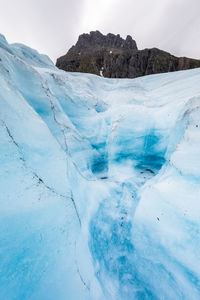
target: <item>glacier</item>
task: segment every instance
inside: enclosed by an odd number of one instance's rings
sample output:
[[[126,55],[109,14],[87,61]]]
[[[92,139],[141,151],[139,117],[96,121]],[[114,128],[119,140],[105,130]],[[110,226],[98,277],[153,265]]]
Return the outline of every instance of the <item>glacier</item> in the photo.
[[[133,300],[155,299],[172,300],[200,300],[200,110],[200,69],[146,76],[135,79],[108,79],[90,74],[68,73],[57,69],[48,57],[24,45],[18,44],[8,44],[4,36],[0,35],[0,214],[0,300]]]

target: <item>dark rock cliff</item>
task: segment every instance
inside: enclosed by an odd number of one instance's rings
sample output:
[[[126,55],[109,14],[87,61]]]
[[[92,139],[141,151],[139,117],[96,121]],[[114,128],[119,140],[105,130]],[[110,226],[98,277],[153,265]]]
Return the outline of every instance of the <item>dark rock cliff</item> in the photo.
[[[200,67],[200,60],[183,57],[179,58],[157,48],[138,50],[136,43],[129,34],[124,40],[120,35],[115,35],[110,33],[106,35],[101,34],[99,31],[93,31],[88,34],[84,34],[80,35],[76,44],[77,45],[71,47],[67,54],[59,58],[56,63],[56,66],[61,69],[72,72],[80,72],[91,73],[111,78],[133,78],[145,75],[152,74],[183,70]]]

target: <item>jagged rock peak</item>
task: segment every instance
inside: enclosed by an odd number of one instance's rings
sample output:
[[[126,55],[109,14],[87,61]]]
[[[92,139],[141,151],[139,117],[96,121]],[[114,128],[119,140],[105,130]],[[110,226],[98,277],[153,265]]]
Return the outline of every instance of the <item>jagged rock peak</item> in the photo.
[[[78,72],[91,73],[110,78],[133,78],[146,75],[160,73],[183,70],[200,67],[200,60],[197,60],[184,57],[179,58],[169,53],[156,48],[140,50],[138,50],[136,43],[129,34],[124,40],[118,33],[117,35],[110,33],[104,35],[98,31],[92,31],[88,34],[84,34],[80,35],[76,44],[77,45],[71,47],[67,54],[57,59],[56,66],[61,69],[72,72]]]
[[[91,47],[95,52],[99,48],[105,48],[116,49],[133,50],[137,50],[137,46],[135,42],[129,34],[126,38],[127,39],[123,39],[119,34],[115,35],[116,34],[108,33],[107,35],[103,35],[100,31],[96,30],[98,31],[92,31],[88,34],[85,33],[80,35],[76,44],[76,45],[71,48],[68,53],[71,53],[77,51],[84,51],[91,50]]]

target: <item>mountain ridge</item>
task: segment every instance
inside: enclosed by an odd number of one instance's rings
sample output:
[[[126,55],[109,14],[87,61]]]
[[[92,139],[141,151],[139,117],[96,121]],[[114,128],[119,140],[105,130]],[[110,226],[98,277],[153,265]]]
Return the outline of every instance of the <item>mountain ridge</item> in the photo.
[[[109,33],[105,35],[98,31],[92,31],[88,34],[82,34],[80,35],[76,44],[70,48],[66,55],[62,56],[57,59],[56,66],[60,69],[72,72],[77,72],[90,73],[103,76],[109,78],[134,78],[146,75],[153,74],[163,73],[182,70],[192,69],[200,66],[200,60],[184,57],[177,57],[165,51],[155,48],[148,48],[141,50],[138,49],[135,40],[128,34],[125,40],[118,34],[116,35]]]

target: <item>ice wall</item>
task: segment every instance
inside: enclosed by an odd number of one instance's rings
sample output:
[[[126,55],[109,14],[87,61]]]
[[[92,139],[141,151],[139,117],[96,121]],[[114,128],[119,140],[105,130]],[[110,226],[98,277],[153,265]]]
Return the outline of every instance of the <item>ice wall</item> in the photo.
[[[198,300],[200,296],[200,258],[199,215],[200,203],[200,69],[142,77],[132,80],[107,79],[88,74],[68,73],[58,70],[47,56],[38,54],[35,50],[19,44],[9,45],[3,36],[0,37],[0,217],[0,299],[5,300],[55,300],[118,300],[135,299]]]

